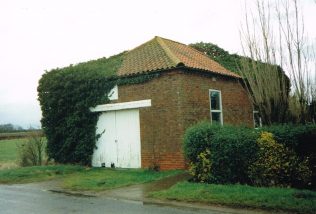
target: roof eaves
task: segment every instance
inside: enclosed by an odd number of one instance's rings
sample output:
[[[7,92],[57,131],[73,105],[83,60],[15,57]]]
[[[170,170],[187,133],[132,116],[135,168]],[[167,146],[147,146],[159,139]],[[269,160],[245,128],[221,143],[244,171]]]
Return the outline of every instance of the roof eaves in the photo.
[[[157,69],[148,70],[144,71],[140,71],[132,73],[125,74],[121,75],[118,76],[121,78],[130,77],[135,76],[147,74],[152,74],[162,72],[173,70],[179,67],[177,66],[171,66],[173,67],[169,67]],[[180,67],[182,67],[181,65]]]
[[[231,77],[239,79],[243,78],[239,75],[234,73],[226,73],[214,71],[209,70],[201,68],[192,67],[184,66],[180,66],[183,68],[190,70],[196,70],[204,72],[211,73],[218,75]]]
[[[193,67],[189,67],[184,65],[184,64],[179,63],[177,66],[174,66],[166,68],[156,69],[144,71],[137,72],[129,74],[119,75],[121,77],[129,77],[141,75],[152,73],[156,73],[168,71],[171,71],[175,69],[185,69],[193,71],[197,71],[204,72],[209,74],[213,74],[223,76],[240,79],[242,79],[242,77],[237,74],[231,73],[233,74],[228,74],[220,72],[212,71],[205,69]]]

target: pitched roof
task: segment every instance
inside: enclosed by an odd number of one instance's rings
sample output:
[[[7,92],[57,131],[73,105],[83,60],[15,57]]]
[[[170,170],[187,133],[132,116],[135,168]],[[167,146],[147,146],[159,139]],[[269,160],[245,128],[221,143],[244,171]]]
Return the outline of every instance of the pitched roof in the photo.
[[[175,68],[179,66],[184,66],[188,68],[203,70],[204,71],[233,77],[240,78],[240,76],[226,69],[218,63],[211,59],[203,53],[196,50],[188,46],[174,41],[156,36],[151,40],[139,46],[132,50],[127,52],[125,56],[122,64],[118,71],[118,75],[122,76],[135,74],[154,71]]]

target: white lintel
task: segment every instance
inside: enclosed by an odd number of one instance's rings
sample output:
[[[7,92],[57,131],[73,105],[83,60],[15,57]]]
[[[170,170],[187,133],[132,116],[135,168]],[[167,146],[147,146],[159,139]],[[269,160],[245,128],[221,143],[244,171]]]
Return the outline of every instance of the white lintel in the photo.
[[[150,107],[151,105],[151,99],[147,99],[149,100],[143,100],[127,102],[116,103],[112,104],[108,104],[98,105],[95,107],[90,108],[90,111],[93,112],[113,111],[118,110],[128,109],[132,109],[146,107]]]

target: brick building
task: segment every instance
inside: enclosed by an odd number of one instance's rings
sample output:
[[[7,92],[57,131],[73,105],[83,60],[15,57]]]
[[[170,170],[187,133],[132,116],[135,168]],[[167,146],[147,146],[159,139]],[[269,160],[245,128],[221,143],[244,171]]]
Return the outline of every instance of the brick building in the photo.
[[[241,124],[253,126],[253,108],[245,90],[242,86],[240,76],[229,71],[202,53],[186,45],[160,37],[156,37],[126,53],[121,66],[118,71],[119,76],[129,78],[136,76],[157,73],[157,77],[143,83],[117,86],[110,92],[111,103],[97,106],[91,110],[95,112],[101,112],[97,126],[97,133],[102,133],[93,156],[92,165],[96,166],[132,168],[146,168],[156,165],[163,169],[181,169],[185,167],[185,161],[182,150],[183,134],[188,127],[202,120],[209,120],[213,123],[228,124]]]

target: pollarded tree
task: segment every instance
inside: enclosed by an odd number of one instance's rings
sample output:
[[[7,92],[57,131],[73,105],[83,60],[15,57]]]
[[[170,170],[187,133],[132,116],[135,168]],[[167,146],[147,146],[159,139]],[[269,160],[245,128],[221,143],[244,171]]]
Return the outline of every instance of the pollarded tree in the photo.
[[[315,90],[315,82],[312,78],[313,67],[312,62],[315,62],[315,58],[310,54],[312,50],[306,41],[306,35],[304,29],[304,22],[298,0],[287,0],[269,1],[257,0],[255,10],[250,16],[247,11],[245,15],[245,23],[242,28],[242,42],[244,55],[248,56],[257,61],[264,62],[260,64],[245,60],[241,64],[241,75],[246,79],[249,93],[252,94],[253,102],[259,108],[266,123],[269,124],[274,121],[270,118],[274,111],[283,114],[285,109],[274,109],[274,105],[289,102],[291,114],[296,113],[298,122],[302,122],[311,121],[308,111],[308,105],[313,102]],[[287,82],[284,77],[275,72],[279,67],[269,65],[279,65],[283,68],[290,78],[292,89],[290,99],[286,93]]]

